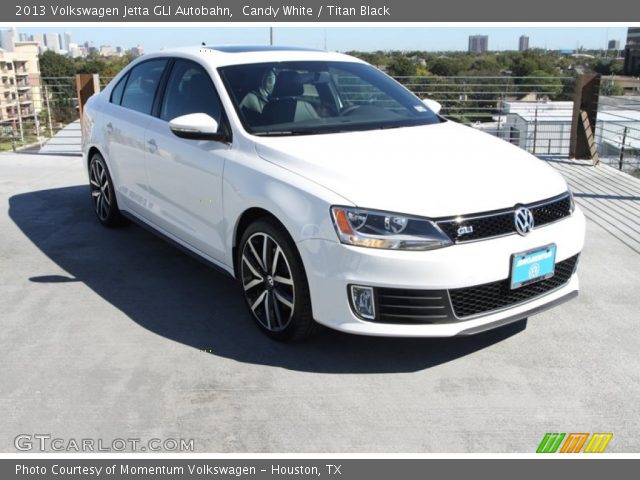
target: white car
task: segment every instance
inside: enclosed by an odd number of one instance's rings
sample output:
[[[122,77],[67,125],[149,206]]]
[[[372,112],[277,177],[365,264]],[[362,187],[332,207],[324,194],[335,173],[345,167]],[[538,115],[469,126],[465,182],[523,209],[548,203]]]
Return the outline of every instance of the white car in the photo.
[[[376,68],[348,55],[296,48],[270,47],[200,47],[164,50],[133,61],[85,105],[83,120],[84,159],[97,218],[106,226],[116,226],[125,215],[239,279],[249,311],[259,328],[275,339],[302,339],[320,324],[345,332],[368,335],[439,337],[472,334],[520,320],[578,295],[577,261],[584,242],[585,220],[561,176],[544,162],[507,142],[440,117],[437,101],[422,100]]]

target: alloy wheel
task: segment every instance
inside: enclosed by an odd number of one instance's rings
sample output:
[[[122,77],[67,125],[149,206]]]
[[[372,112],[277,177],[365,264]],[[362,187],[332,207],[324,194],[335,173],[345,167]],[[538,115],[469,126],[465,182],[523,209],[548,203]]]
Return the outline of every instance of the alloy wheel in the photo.
[[[295,287],[289,262],[282,248],[274,238],[264,232],[257,232],[250,236],[244,243],[241,260],[241,277],[245,296],[252,313],[262,327],[272,332],[279,332],[285,329],[291,321],[295,311]]]
[[[101,221],[106,221],[109,215],[112,201],[110,189],[109,178],[104,165],[99,161],[95,160],[91,163],[90,172],[90,182],[91,194],[96,213]]]

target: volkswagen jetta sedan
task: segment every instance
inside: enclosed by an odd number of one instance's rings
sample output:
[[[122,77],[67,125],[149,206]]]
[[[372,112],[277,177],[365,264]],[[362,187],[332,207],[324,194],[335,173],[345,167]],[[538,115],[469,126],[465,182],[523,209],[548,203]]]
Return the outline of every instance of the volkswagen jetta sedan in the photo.
[[[578,295],[576,268],[583,245],[585,222],[562,177],[544,162],[506,142],[441,117],[435,100],[422,100],[373,66],[347,55],[305,49],[274,47],[202,47],[166,50],[139,58],[118,74],[103,91],[89,99],[83,114],[84,159],[97,220],[108,227],[118,225],[124,217],[131,218],[238,279],[249,311],[259,328],[275,339],[301,340],[320,324],[345,332],[384,336],[450,336],[472,334],[529,317]]]

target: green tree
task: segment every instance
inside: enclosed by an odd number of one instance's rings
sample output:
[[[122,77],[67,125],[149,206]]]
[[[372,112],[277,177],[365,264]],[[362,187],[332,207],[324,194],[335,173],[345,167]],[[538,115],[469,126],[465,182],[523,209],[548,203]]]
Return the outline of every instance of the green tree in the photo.
[[[614,81],[610,79],[603,79],[601,83],[600,90],[600,94],[606,96],[620,96],[624,95],[624,88],[620,85]]]
[[[521,89],[524,92],[528,92],[537,93],[541,95],[546,95],[553,97],[560,95],[563,91],[563,85],[560,79],[550,76],[548,73],[538,70],[533,72],[525,78],[520,81]]]
[[[401,76],[411,76],[416,75],[416,64],[408,58],[403,56],[395,56],[390,62],[387,68],[389,74],[396,77]]]
[[[558,71],[557,67],[554,64],[554,60],[552,56],[530,52],[523,52],[514,57],[511,70],[515,76],[526,77],[531,75],[535,72],[541,71],[548,75],[557,75]]]
[[[74,102],[76,97],[75,84],[73,77],[76,72],[73,60],[63,55],[58,54],[52,51],[45,51],[39,58],[41,77],[45,86],[46,101],[49,105],[53,122],[67,123],[77,118],[77,111]]]
[[[457,59],[444,57],[439,57],[434,59],[432,63],[428,65],[429,69],[434,75],[441,76],[454,76],[459,74],[461,65]]]
[[[52,51],[45,51],[39,58],[41,77],[45,79],[55,77],[72,77],[76,72],[74,62],[69,58],[63,55],[58,54]]]
[[[593,71],[602,75],[618,75],[622,73],[623,67],[623,62],[620,60],[602,58],[598,58],[592,66]]]

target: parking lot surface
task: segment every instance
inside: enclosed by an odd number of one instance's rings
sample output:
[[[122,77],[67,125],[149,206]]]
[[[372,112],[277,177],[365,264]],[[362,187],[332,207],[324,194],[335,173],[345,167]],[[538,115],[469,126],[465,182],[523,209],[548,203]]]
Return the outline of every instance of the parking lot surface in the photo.
[[[448,339],[402,339],[358,337],[325,330],[307,343],[290,345],[273,342],[259,332],[247,313],[236,281],[209,268],[137,226],[113,230],[102,228],[94,218],[80,157],[2,154],[0,158],[0,412],[0,452],[15,452],[14,438],[21,434],[45,434],[64,439],[101,439],[109,446],[114,438],[192,439],[197,452],[534,452],[546,432],[614,432],[607,452],[640,452],[640,255],[591,220],[580,264],[581,292],[579,299],[515,325],[471,337]]]

